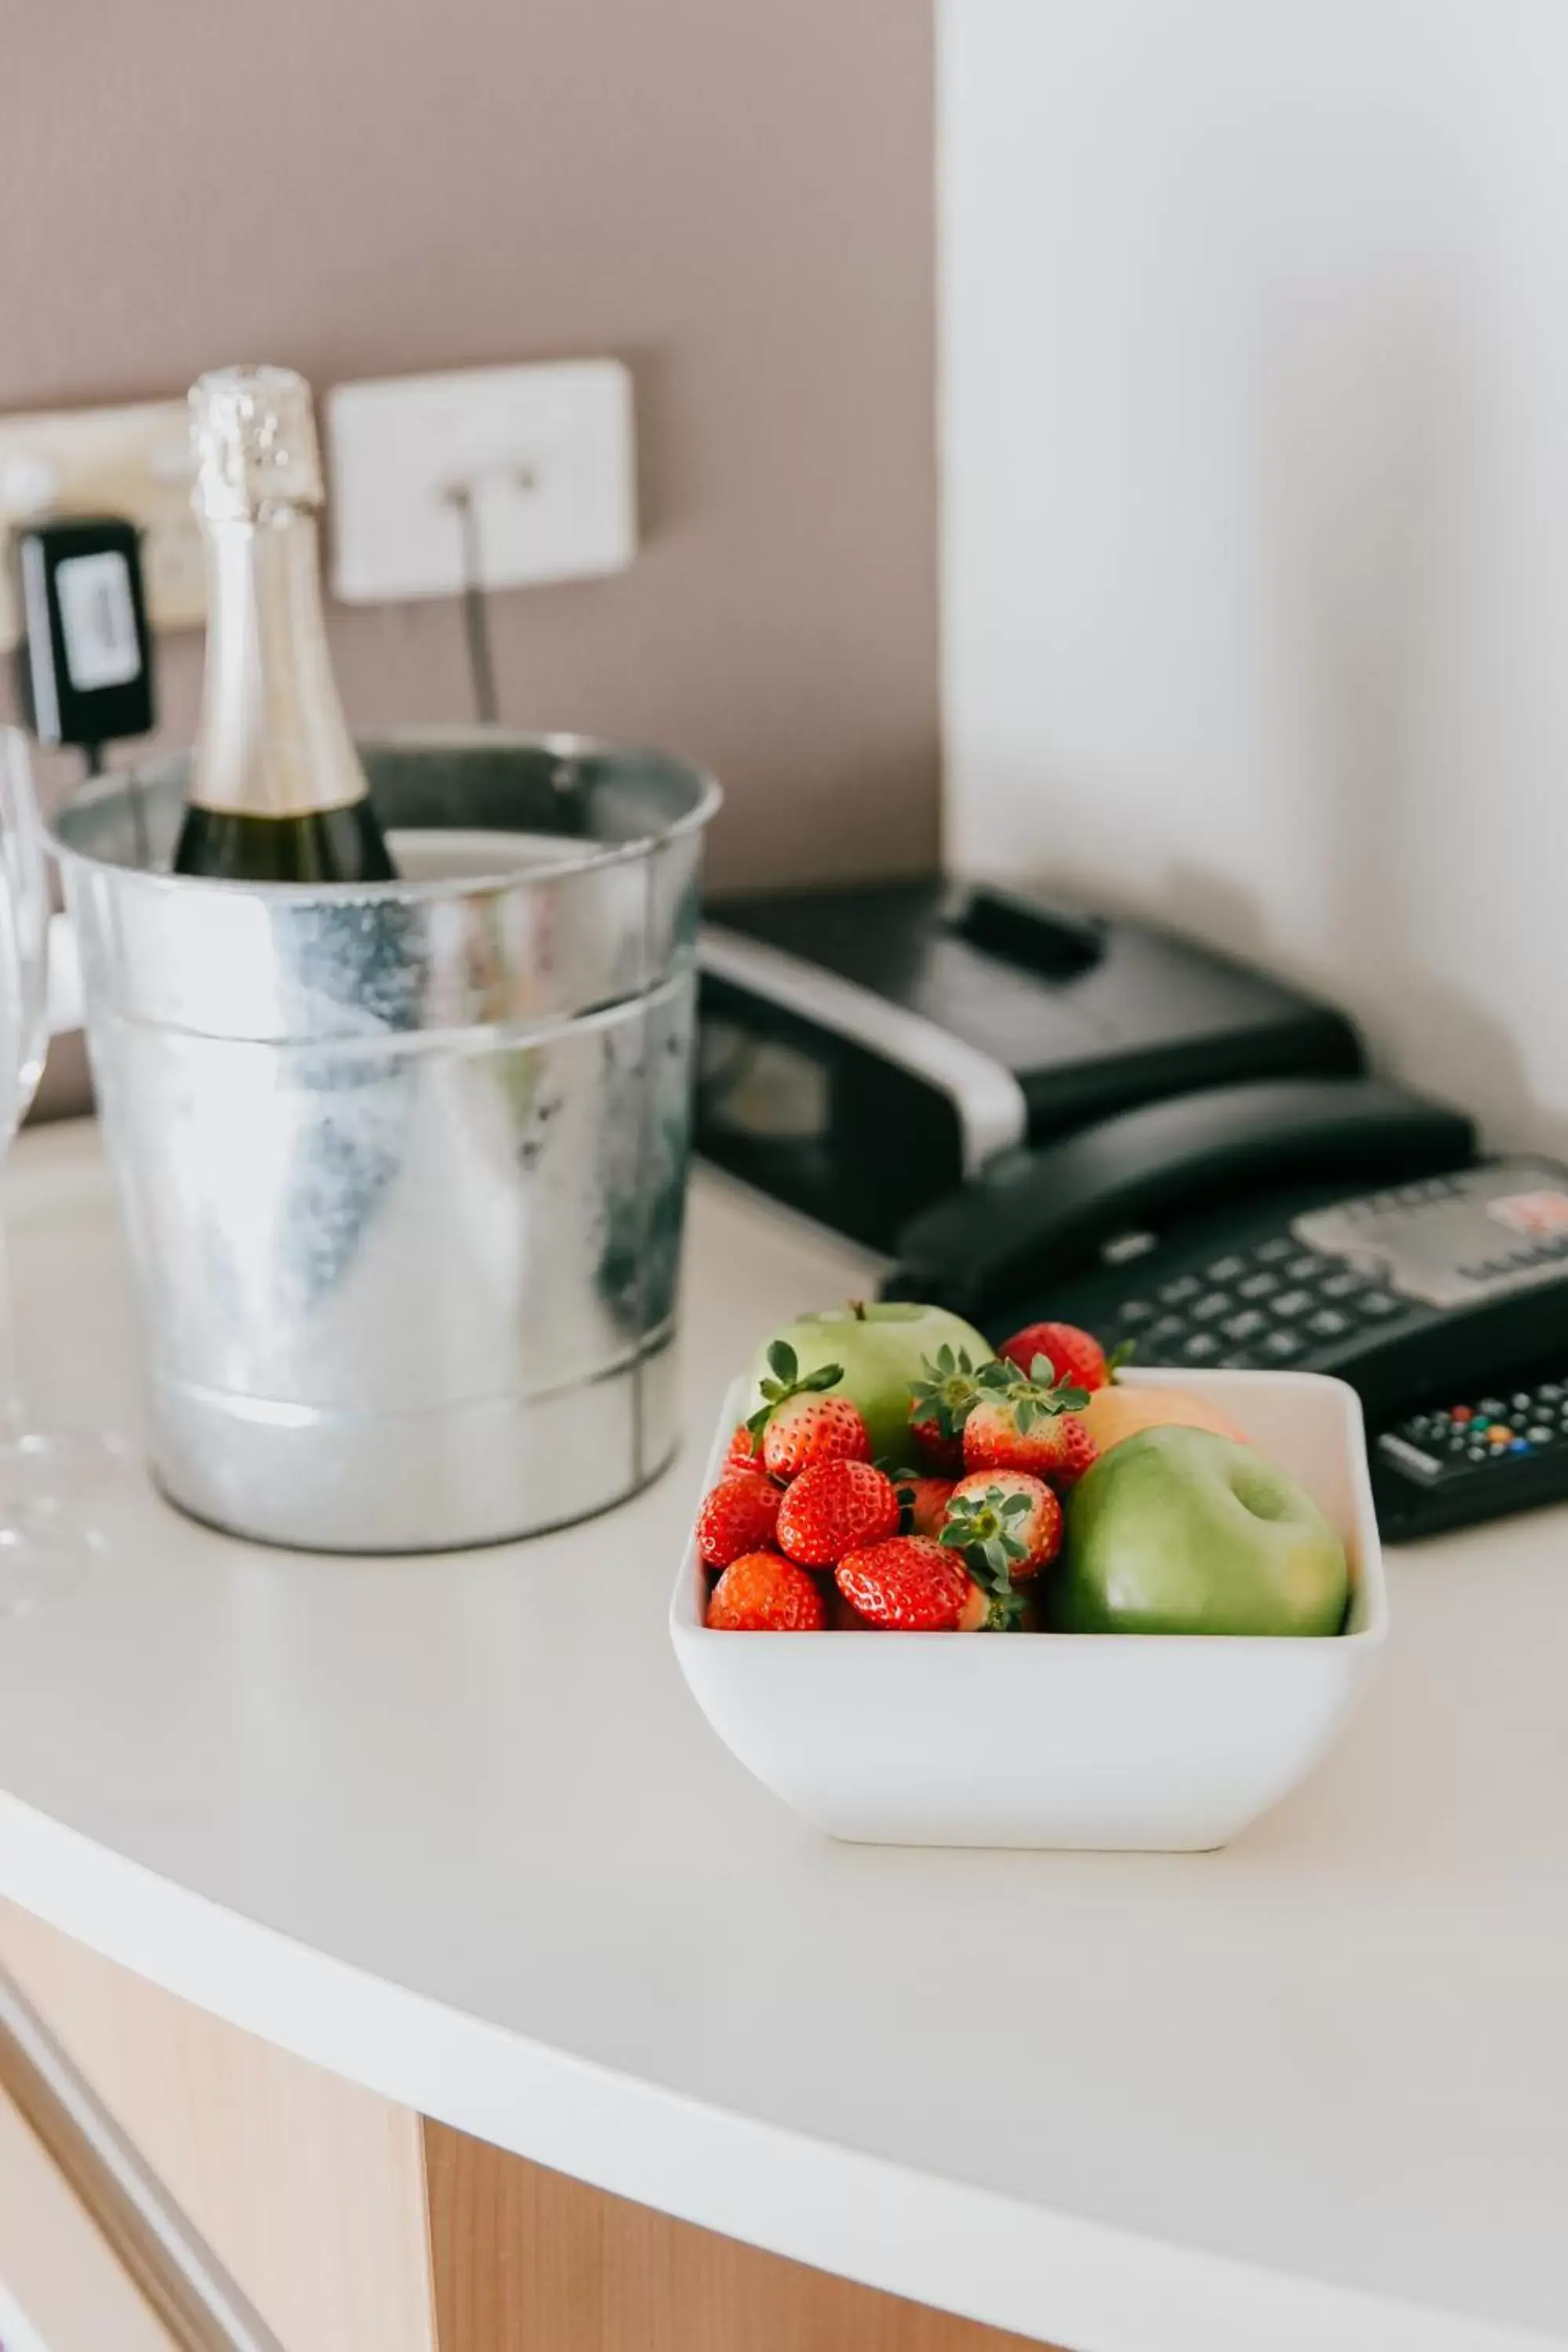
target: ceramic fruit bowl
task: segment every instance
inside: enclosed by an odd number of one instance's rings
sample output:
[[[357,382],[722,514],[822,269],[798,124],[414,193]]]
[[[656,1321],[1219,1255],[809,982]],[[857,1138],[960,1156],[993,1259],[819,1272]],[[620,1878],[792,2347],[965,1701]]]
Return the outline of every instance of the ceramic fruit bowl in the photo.
[[[671,1636],[683,1674],[715,1732],[751,1772],[795,1810],[832,1835],[854,1843],[1184,1852],[1221,1847],[1304,1780],[1331,1745],[1363,1691],[1387,1639],[1388,1608],[1359,1400],[1342,1381],[1307,1373],[1147,1370],[1123,1372],[1126,1384],[1182,1389],[1218,1408],[1318,1499],[1347,1549],[1352,1593],[1344,1631],[1325,1638],[1147,1634],[1037,1633],[954,1635],[833,1631],[792,1634],[710,1631],[703,1622],[708,1581],[693,1545],[681,1563],[670,1608]],[[724,1400],[710,1471],[716,1475],[742,1407],[741,1384]]]

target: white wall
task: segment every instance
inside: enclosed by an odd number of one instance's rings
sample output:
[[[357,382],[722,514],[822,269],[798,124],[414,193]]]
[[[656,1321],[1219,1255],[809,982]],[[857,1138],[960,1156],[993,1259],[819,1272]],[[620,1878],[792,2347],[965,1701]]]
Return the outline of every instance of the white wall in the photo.
[[[1568,14],[1563,0],[942,0],[945,673],[951,853],[969,868],[1026,863],[1321,982],[1363,1016],[1387,1063],[1483,1110],[1493,1136],[1568,1145]]]

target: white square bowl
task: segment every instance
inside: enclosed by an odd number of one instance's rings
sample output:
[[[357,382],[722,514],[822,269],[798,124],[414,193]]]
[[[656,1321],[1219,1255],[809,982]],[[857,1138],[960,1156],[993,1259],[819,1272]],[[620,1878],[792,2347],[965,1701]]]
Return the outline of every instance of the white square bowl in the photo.
[[[787,1804],[837,1839],[880,1843],[1149,1851],[1198,1851],[1222,1846],[1301,1781],[1328,1749],[1360,1696],[1386,1641],[1389,1611],[1359,1400],[1345,1383],[1316,1374],[1137,1370],[1121,1376],[1131,1384],[1177,1387],[1211,1401],[1314,1495],[1346,1544],[1353,1593],[1346,1631],[1332,1638],[1048,1634],[935,1635],[834,1632],[798,1636],[708,1630],[702,1620],[708,1582],[692,1544],[680,1568],[670,1609],[671,1638],[685,1677],[713,1728],[743,1765]],[[715,1478],[742,1404],[740,1385],[727,1396],[709,1475]]]

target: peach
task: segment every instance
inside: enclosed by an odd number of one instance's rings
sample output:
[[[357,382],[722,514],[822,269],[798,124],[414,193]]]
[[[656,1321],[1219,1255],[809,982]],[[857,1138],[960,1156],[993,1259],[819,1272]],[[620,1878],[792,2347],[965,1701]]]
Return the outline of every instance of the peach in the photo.
[[[1231,1439],[1248,1442],[1247,1433],[1215,1405],[1177,1389],[1136,1387],[1114,1382],[1094,1392],[1079,1414],[1102,1455],[1125,1439],[1146,1429],[1163,1426],[1183,1426],[1208,1431]]]

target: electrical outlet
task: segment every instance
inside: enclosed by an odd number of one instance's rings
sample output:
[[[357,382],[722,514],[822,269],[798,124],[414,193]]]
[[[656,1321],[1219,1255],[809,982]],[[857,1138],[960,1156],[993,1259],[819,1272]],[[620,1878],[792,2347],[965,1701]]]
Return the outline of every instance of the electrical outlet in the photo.
[[[155,631],[197,627],[206,619],[203,539],[190,503],[192,475],[187,404],[183,398],[118,407],[0,416],[0,534],[47,517],[119,516],[141,526],[149,620]],[[0,562],[0,651],[15,646],[23,632],[10,565]]]
[[[341,385],[328,394],[326,413],[333,516],[334,590],[347,603],[369,603],[457,595],[472,567],[484,588],[498,589],[611,572],[631,562],[636,544],[632,392],[628,370],[614,360],[500,367]]]

